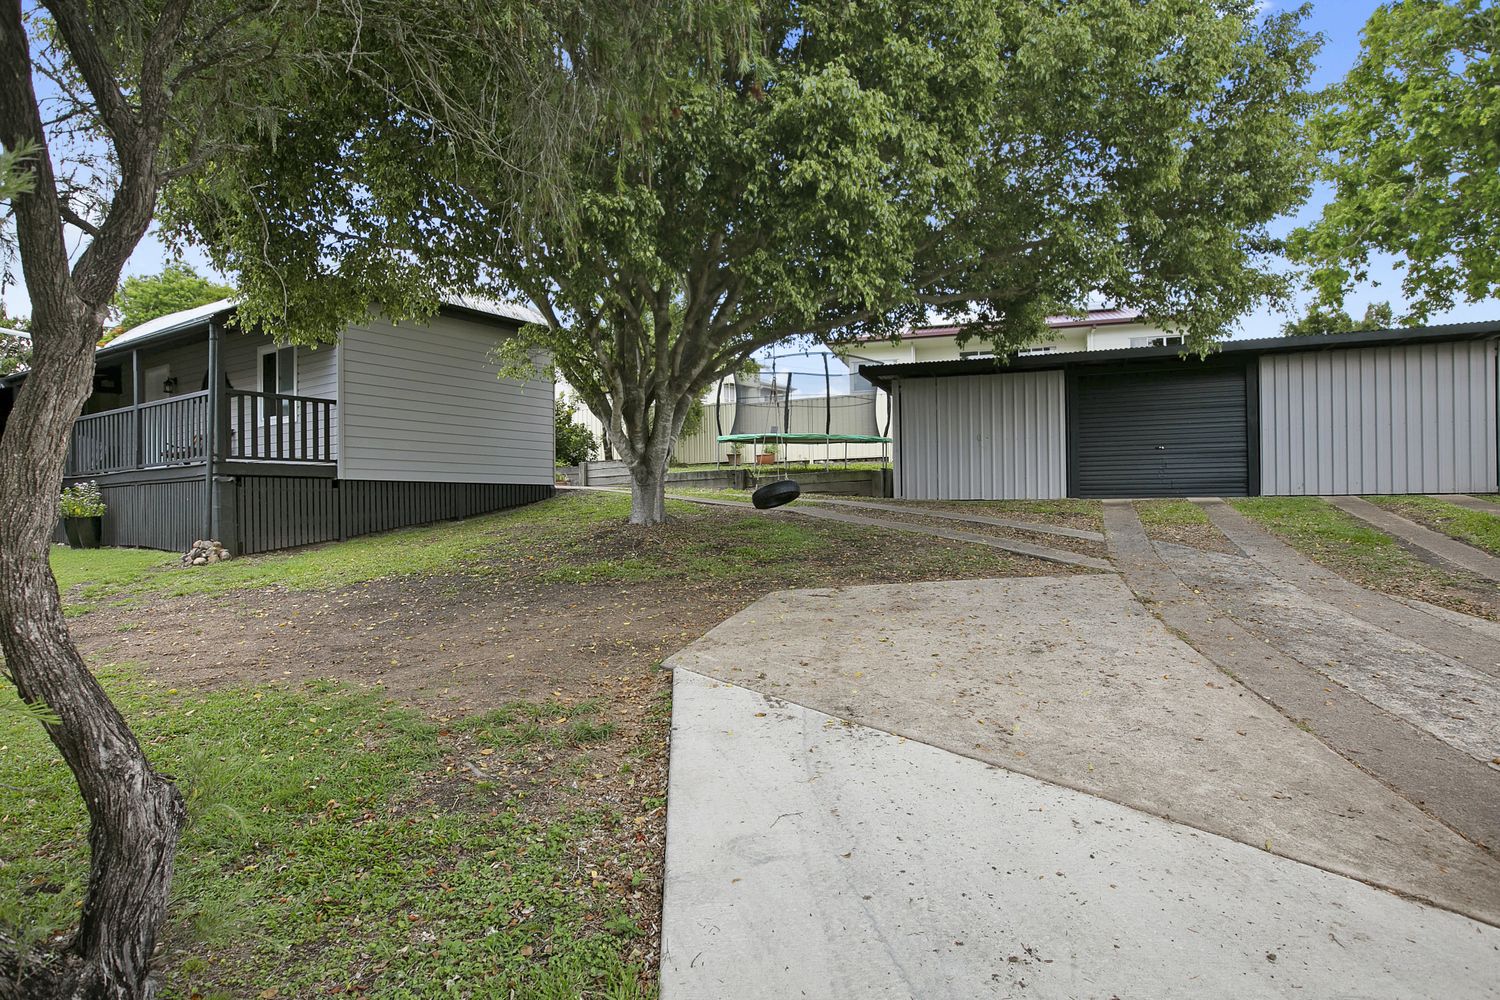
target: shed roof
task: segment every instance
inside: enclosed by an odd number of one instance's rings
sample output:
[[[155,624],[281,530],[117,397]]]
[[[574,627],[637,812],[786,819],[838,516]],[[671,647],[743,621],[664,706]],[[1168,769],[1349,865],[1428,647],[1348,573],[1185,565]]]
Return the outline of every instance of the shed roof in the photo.
[[[1045,324],[1050,329],[1063,329],[1115,325],[1141,322],[1144,318],[1142,313],[1134,308],[1090,308],[1082,315],[1053,315],[1045,318]],[[902,336],[902,340],[955,337],[964,327],[960,324],[947,324],[914,327]],[[863,343],[889,341],[885,336],[864,336],[853,339],[851,343]]]
[[[939,377],[1174,360],[1190,363],[1198,359],[1198,355],[1183,356],[1181,346],[1166,346],[1012,355],[1002,358],[978,358],[905,363],[860,365],[859,374],[869,381],[884,385],[895,379]],[[1226,355],[1256,356],[1261,354],[1335,350],[1365,347],[1434,343],[1500,337],[1500,320],[1309,336],[1290,336],[1220,341],[1208,356],[1209,360]]]

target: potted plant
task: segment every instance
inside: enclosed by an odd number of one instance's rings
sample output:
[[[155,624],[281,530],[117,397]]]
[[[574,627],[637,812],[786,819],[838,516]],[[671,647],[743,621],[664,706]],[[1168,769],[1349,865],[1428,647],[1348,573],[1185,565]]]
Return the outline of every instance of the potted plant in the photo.
[[[739,465],[744,447],[743,442],[736,441],[730,442],[728,447],[727,462],[731,465]]]
[[[770,465],[774,463],[778,449],[778,445],[774,443],[767,443],[763,445],[761,453],[757,455],[757,464],[764,465]]]
[[[75,483],[63,489],[60,495],[60,510],[68,543],[73,549],[100,548],[102,535],[102,517],[107,509],[100,490],[95,481]]]

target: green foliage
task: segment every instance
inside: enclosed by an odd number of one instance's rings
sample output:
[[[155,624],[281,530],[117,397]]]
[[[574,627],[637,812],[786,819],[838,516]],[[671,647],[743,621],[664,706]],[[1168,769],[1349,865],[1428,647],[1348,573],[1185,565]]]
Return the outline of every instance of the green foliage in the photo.
[[[60,492],[59,501],[60,516],[65,517],[101,517],[107,512],[107,506],[103,500],[102,493],[96,482],[75,482]]]
[[[1356,321],[1344,309],[1316,300],[1310,303],[1306,313],[1298,319],[1284,324],[1283,335],[1290,336],[1318,335],[1372,330],[1391,329],[1394,325],[1393,310],[1388,302],[1373,303],[1368,306],[1362,319]]]
[[[30,365],[32,345],[28,338],[16,336],[5,331],[29,332],[30,323],[28,318],[8,315],[3,302],[0,302],[0,376],[5,376]]]
[[[1389,496],[1365,498],[1397,513],[1480,548],[1496,556],[1500,556],[1500,515],[1470,508],[1429,496]]]
[[[1147,4],[1115,0],[997,5],[986,0],[899,0],[878,5],[820,1],[761,5],[757,42],[748,61],[734,48],[656,44],[660,100],[637,119],[640,140],[574,148],[555,159],[571,195],[568,214],[516,208],[509,163],[452,137],[431,115],[389,115],[387,96],[343,88],[297,114],[297,127],[228,166],[239,178],[174,193],[175,221],[204,235],[219,265],[238,276],[252,315],[297,323],[302,337],[328,336],[377,300],[414,310],[444,288],[483,286],[527,296],[548,318],[513,347],[521,358],[542,347],[591,410],[617,417],[624,433],[611,443],[629,462],[664,461],[694,398],[765,345],[790,337],[896,332],[934,308],[974,311],[973,332],[1005,345],[1033,339],[1046,316],[1099,291],[1187,334],[1190,346],[1203,349],[1249,307],[1284,290],[1267,224],[1306,196],[1312,158],[1300,132],[1313,45],[1294,14],[1261,15],[1252,0],[1184,0]],[[496,91],[483,74],[466,73],[481,89],[449,96],[473,105]]]
[[[125,279],[116,295],[114,306],[120,317],[116,333],[125,331],[155,318],[232,297],[235,289],[202,277],[186,264],[170,264],[158,275],[143,277],[132,276]]]
[[[1337,306],[1351,285],[1367,280],[1372,254],[1390,254],[1404,271],[1403,288],[1416,322],[1461,300],[1474,302],[1500,295],[1500,45],[1500,7],[1491,0],[1399,0],[1377,7],[1364,28],[1361,56],[1344,80],[1330,91],[1331,105],[1312,120],[1312,134],[1323,155],[1323,173],[1335,190],[1318,221],[1293,235],[1294,254],[1313,266],[1312,278],[1323,300]]]
[[[555,460],[558,465],[576,466],[593,458],[599,445],[591,431],[583,424],[575,420],[577,407],[564,397],[557,395],[554,404],[555,428]]]

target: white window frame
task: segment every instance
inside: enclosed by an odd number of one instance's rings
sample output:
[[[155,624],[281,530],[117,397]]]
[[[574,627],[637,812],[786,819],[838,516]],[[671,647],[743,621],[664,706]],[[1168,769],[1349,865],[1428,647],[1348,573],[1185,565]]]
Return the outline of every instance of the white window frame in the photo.
[[[1130,348],[1136,348],[1174,346],[1181,346],[1184,342],[1183,335],[1153,335],[1155,336],[1135,337],[1130,338]]]
[[[258,391],[262,393],[298,395],[298,366],[295,346],[272,344],[258,348],[256,362]],[[277,382],[281,382],[284,360],[281,352],[286,352],[285,358],[290,360],[291,382],[291,391],[283,391],[277,386],[266,387],[264,380],[265,373],[264,359],[267,354],[276,354]]]

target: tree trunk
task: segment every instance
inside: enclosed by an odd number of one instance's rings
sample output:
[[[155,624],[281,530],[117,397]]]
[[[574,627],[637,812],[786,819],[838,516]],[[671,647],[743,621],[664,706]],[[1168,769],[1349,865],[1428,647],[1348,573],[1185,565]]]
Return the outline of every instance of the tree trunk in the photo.
[[[642,525],[657,525],[666,522],[665,495],[667,461],[655,462],[646,457],[630,465],[632,481],[630,523]]]
[[[20,997],[78,1000],[139,1000],[155,993],[147,974],[158,931],[166,912],[177,843],[186,818],[183,799],[173,784],[154,770],[124,720],[82,660],[69,636],[48,559],[49,541],[58,519],[57,499],[71,428],[92,386],[92,346],[101,324],[73,309],[67,330],[35,330],[36,365],[22,386],[0,443],[0,578],[0,642],[7,672],[24,701],[47,708],[57,718],[46,730],[77,781],[89,814],[90,874],[77,932],[68,947],[18,987]],[[14,981],[0,983],[0,991],[14,987]]]

